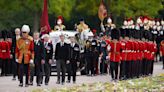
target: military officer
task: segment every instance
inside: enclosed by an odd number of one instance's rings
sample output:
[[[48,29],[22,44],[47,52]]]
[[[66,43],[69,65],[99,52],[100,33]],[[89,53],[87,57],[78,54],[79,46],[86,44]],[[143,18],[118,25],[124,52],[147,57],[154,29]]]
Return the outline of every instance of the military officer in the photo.
[[[69,53],[68,55],[69,51],[69,47],[70,48],[68,44],[64,42],[65,38],[63,34],[61,34],[60,37],[60,43],[59,41],[56,45],[55,54],[56,63],[57,67],[57,82],[55,83],[60,84],[60,82],[63,86],[65,82],[66,65],[66,63],[67,63],[71,62],[69,60]],[[61,79],[60,76],[60,72],[62,72],[62,80],[59,79]]]
[[[44,62],[44,58],[40,59],[42,60],[42,63],[44,63],[44,67],[45,79],[45,85],[48,85],[50,79],[51,69],[52,60],[53,54],[53,46],[51,42],[50,43],[49,35],[48,34],[44,34],[43,36],[44,42],[45,56],[45,64]]]
[[[162,40],[160,44],[160,56],[162,57],[163,65],[163,70],[164,68],[164,40]]]
[[[35,73],[36,75],[36,80],[37,86],[42,86],[40,85],[41,83],[41,79],[43,72],[43,68],[42,67],[44,63],[45,65],[45,51],[43,42],[41,41],[39,37],[40,37],[40,36],[39,32],[35,32],[33,35],[34,41],[34,54],[35,54],[34,58],[35,56],[34,61],[34,65],[36,66],[32,67],[34,66],[31,66],[30,73],[30,85],[33,85],[33,79]]]
[[[70,38],[71,44],[70,42],[69,56],[69,61],[71,61],[67,63],[68,69],[68,81],[66,82],[70,83],[71,79],[71,75],[73,78],[73,83],[76,83],[76,77],[77,65],[78,67],[80,63],[79,60],[80,52],[80,48],[78,44],[76,43],[75,38],[76,37],[72,36]]]
[[[16,62],[20,63],[19,64],[19,69],[20,75],[19,73],[20,82],[19,86],[22,87],[23,85],[23,77],[25,71],[26,78],[25,87],[28,87],[29,75],[29,63],[32,64],[34,63],[34,47],[33,38],[27,34],[30,32],[30,27],[27,25],[23,25],[21,30],[22,34],[22,37],[18,39],[18,40],[16,44]]]
[[[111,40],[110,45],[111,49],[109,54],[110,60],[110,71],[111,73],[112,81],[116,81],[118,78],[118,67],[121,60],[121,56],[120,58],[121,54],[121,43],[119,41],[120,35],[120,31],[117,29],[113,29],[111,32],[112,42]]]

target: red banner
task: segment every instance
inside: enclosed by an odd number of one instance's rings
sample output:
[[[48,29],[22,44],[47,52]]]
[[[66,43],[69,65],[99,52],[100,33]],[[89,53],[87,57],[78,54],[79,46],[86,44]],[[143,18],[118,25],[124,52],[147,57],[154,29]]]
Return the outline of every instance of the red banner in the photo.
[[[41,34],[46,34],[50,32],[51,30],[49,23],[48,16],[48,11],[47,4],[48,4],[47,0],[44,0],[44,5],[41,18],[40,24],[41,30]]]

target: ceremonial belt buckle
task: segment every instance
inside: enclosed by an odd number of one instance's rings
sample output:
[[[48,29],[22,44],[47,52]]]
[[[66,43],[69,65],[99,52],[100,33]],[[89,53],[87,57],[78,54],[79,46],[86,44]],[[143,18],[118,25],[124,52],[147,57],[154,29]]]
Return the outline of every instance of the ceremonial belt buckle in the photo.
[[[144,52],[147,52],[147,50],[144,50]]]
[[[2,50],[2,52],[6,52],[6,50]]]

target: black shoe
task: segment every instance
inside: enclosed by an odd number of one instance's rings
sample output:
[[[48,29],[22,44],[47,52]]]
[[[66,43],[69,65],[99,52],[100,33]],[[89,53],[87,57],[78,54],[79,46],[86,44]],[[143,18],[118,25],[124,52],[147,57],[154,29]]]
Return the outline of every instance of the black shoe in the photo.
[[[23,87],[23,83],[21,83],[20,82],[19,87]]]
[[[46,87],[48,84],[49,83],[45,83]]]
[[[65,82],[70,83],[70,80],[67,80],[69,81],[67,81]]]
[[[37,84],[37,86],[42,86],[39,84]]]
[[[17,79],[15,78],[11,79],[14,81]]]
[[[65,82],[62,82],[61,85],[64,85]]]
[[[73,84],[76,84],[76,81],[73,81]]]
[[[60,81],[57,81],[56,84],[60,84]]]
[[[26,84],[25,83],[25,87],[28,87],[30,85]]]
[[[29,85],[33,86],[33,83],[31,82],[30,81]]]

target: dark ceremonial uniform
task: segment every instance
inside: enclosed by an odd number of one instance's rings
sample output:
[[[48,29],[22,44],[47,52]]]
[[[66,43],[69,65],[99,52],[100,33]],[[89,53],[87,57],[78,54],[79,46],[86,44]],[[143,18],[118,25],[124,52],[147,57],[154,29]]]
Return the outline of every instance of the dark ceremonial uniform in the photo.
[[[45,51],[43,42],[40,40],[36,40],[38,41],[34,41],[34,62],[35,66],[31,69],[30,79],[30,83],[34,84],[33,83],[33,78],[35,73],[36,77],[36,81],[37,85],[40,85],[42,80],[41,81],[43,72],[43,68],[42,65],[43,67],[41,60],[45,60]]]
[[[76,76],[77,66],[77,62],[79,62],[80,49],[78,44],[74,43],[70,43],[69,57],[70,63],[66,66],[68,66],[67,70],[68,68],[67,72],[68,70],[68,82],[72,81],[71,80],[71,75],[73,77],[73,81],[75,84],[76,80]]]
[[[62,72],[62,78],[61,82],[64,83],[65,81],[66,66],[66,61],[69,60],[69,53],[68,55],[69,51],[69,47],[70,48],[68,44],[64,42],[60,42],[56,44],[55,55],[56,62],[57,66],[57,83],[60,83],[60,72]]]
[[[92,56],[93,60],[93,64],[94,63],[93,65],[94,69],[94,75],[97,74],[98,74],[98,63],[99,53],[97,47],[97,40],[95,39],[93,39],[91,43],[91,48],[93,52],[93,58]]]
[[[102,56],[100,64],[100,74],[104,74],[107,73],[107,64],[106,60],[107,52],[107,47],[106,49],[107,45],[105,41],[101,41],[100,44],[100,54],[102,54]]]
[[[51,63],[50,65],[49,61],[52,60],[53,54],[53,47],[52,43],[46,42],[44,42],[45,54],[45,62],[44,66],[45,80],[45,84],[48,85],[51,73]]]
[[[89,41],[85,42],[89,44],[90,44],[89,46],[85,46],[84,52],[86,64],[86,74],[89,75],[90,75],[90,71],[92,76],[94,73],[94,67],[93,54],[92,47],[91,47],[91,42]]]

